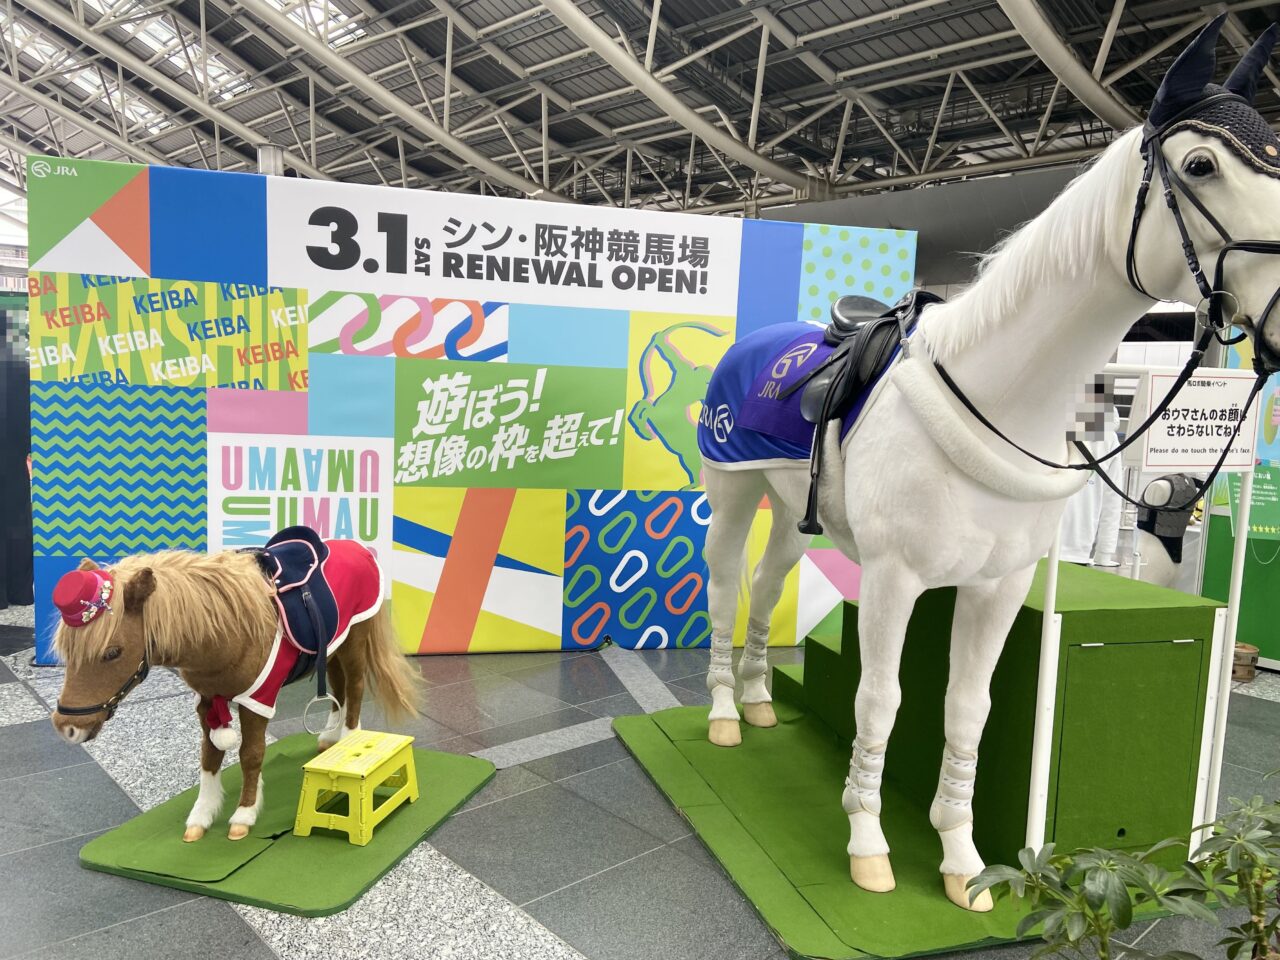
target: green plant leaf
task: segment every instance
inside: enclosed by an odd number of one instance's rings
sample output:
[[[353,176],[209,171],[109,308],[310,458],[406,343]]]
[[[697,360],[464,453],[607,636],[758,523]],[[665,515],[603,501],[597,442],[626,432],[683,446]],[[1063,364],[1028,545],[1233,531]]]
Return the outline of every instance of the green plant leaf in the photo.
[[[1037,872],[1043,872],[1050,867],[1053,859],[1056,845],[1051,842],[1041,847],[1035,858],[1035,864]]]
[[[1043,937],[1047,941],[1059,940],[1064,934],[1068,907],[1064,905],[1056,909],[1045,919]]]
[[[1193,899],[1181,897],[1175,897],[1161,896],[1158,901],[1159,905],[1174,914],[1209,923],[1217,923],[1217,917],[1208,907]]]
[[[1015,937],[1020,940],[1025,938],[1034,928],[1038,926],[1059,908],[1041,908],[1025,915],[1020,921],[1016,929]]]
[[[1113,921],[1121,929],[1126,929],[1132,924],[1133,916],[1132,903],[1129,892],[1125,885],[1115,873],[1105,873],[1106,880],[1104,890],[1107,907]]]
[[[1088,933],[1089,919],[1085,913],[1077,911],[1068,913],[1065,918],[1065,927],[1067,938],[1073,944],[1077,943]]]
[[[1063,945],[1054,943],[1048,943],[1036,949],[1031,954],[1029,960],[1038,960],[1042,957],[1055,956],[1061,956],[1064,952]]]
[[[1082,889],[1085,900],[1090,909],[1096,912],[1100,911],[1106,899],[1108,880],[1114,876],[1106,869],[1094,866],[1086,871]]]
[[[1025,879],[1022,872],[1012,867],[998,864],[987,867],[967,883],[966,888],[971,898],[986,890],[1006,884],[1010,885],[1012,892],[1021,899],[1025,893]]]

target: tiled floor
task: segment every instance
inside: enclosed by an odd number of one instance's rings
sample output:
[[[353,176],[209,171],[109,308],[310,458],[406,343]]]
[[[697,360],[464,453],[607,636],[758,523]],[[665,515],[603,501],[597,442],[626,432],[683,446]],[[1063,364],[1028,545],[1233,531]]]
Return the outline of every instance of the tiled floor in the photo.
[[[0,625],[0,956],[149,960],[207,955],[228,960],[307,957],[450,958],[454,960],[521,958],[780,960],[785,954],[695,837],[609,731],[608,718],[679,703],[702,704],[706,651],[660,651],[610,661],[621,652],[428,658],[418,661],[425,679],[424,716],[405,727],[423,746],[489,756],[501,767],[494,781],[346,913],[314,921],[229,904],[82,870],[76,854],[86,840],[192,784],[196,778],[196,727],[189,694],[173,676],[157,670],[88,748],[62,744],[47,723],[47,709],[59,686],[58,671],[30,666],[31,629]],[[1261,789],[1263,771],[1279,768],[1280,678],[1265,674],[1234,696],[1222,793],[1235,796]],[[1139,947],[1152,952],[1177,947],[1218,957],[1216,929],[1164,919],[1129,931]],[[306,691],[290,687],[271,730],[276,737],[299,730]],[[962,955],[973,960],[1023,960],[1033,949],[1022,945]],[[776,650],[774,663],[799,661],[800,650]],[[375,711],[365,725],[383,726]]]

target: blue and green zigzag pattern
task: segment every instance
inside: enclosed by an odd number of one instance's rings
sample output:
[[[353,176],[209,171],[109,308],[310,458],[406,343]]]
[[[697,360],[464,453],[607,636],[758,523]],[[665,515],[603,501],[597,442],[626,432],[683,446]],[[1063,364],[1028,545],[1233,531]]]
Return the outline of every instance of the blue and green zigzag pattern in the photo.
[[[43,382],[31,383],[32,493],[35,555],[116,556],[174,548],[207,549],[206,507],[207,503],[206,393],[201,389]]]

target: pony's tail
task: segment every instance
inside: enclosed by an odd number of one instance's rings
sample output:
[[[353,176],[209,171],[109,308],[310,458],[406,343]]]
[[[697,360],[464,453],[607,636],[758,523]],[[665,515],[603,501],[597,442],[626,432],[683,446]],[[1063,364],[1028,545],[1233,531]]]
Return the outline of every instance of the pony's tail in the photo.
[[[412,667],[399,648],[388,605],[384,603],[378,613],[366,623],[369,633],[367,660],[370,678],[373,682],[376,697],[389,719],[395,722],[420,715],[419,704],[423,682],[418,672]]]

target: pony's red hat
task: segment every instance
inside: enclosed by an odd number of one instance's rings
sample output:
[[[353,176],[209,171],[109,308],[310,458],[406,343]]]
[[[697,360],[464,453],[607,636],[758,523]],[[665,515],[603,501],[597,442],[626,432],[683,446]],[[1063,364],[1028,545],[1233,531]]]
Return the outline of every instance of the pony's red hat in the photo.
[[[63,623],[71,627],[81,627],[91,622],[105,610],[110,613],[109,603],[115,588],[112,574],[104,569],[70,571],[62,576],[54,588],[52,600],[55,606],[60,610]]]

